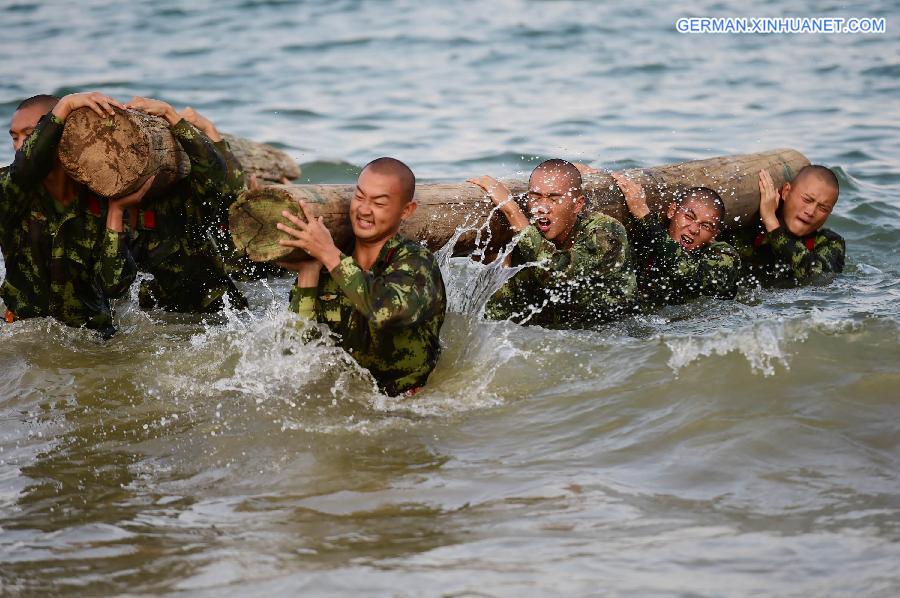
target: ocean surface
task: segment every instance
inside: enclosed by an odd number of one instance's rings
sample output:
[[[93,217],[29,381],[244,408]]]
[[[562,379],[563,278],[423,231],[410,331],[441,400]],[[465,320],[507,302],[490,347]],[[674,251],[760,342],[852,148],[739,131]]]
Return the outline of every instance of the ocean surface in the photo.
[[[848,269],[829,285],[758,292],[742,302],[707,300],[587,331],[552,331],[483,320],[459,298],[442,332],[443,354],[426,390],[412,400],[383,397],[346,355],[332,345],[301,343],[286,307],[289,279],[245,284],[252,308],[206,319],[138,310],[134,292],[117,303],[118,335],[108,342],[44,319],[0,326],[0,595],[371,596],[897,596],[900,592],[900,229],[900,49],[897,2],[876,0],[856,9],[846,2],[689,2],[373,1],[63,2],[0,2],[0,119],[7,123],[18,101],[32,94],[100,90],[125,101],[137,93],[197,108],[228,132],[275,144],[302,163],[301,182],[349,182],[369,159],[388,154],[409,162],[421,180],[460,180],[477,174],[522,177],[542,158],[562,157],[620,169],[790,146],[838,171],[843,192],[829,225],[848,240]],[[684,35],[674,25],[683,16],[800,16],[887,17],[886,34]],[[459,261],[450,264],[450,290],[463,300],[477,271]],[[11,143],[0,144],[0,164],[12,161]]]

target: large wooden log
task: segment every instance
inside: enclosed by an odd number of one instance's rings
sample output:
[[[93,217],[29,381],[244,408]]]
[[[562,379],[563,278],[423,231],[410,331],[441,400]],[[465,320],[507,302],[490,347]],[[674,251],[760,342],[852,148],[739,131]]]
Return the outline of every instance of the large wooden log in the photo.
[[[256,175],[259,184],[270,183],[281,183],[283,179],[294,180],[300,176],[301,170],[295,161],[285,152],[270,145],[251,141],[246,139],[227,134],[221,135],[228,143],[233,153],[240,163],[246,176]]]
[[[62,165],[74,179],[86,185],[98,195],[115,198],[135,191],[152,175],[156,175],[153,186],[154,190],[166,187],[190,173],[190,161],[178,142],[170,132],[168,122],[161,118],[150,116],[137,111],[115,109],[114,117],[101,117],[87,107],[72,112],[67,119],[58,152]],[[292,179],[299,177],[300,169],[286,153],[271,146],[228,135],[224,135],[247,176],[255,174],[260,182],[281,182],[283,178]]]
[[[759,195],[757,177],[758,170],[767,170],[778,187],[810,162],[796,150],[780,149],[755,154],[726,156],[677,164],[624,171],[644,185],[651,210],[664,212],[677,190],[699,185],[711,188],[720,194],[726,206],[726,228],[736,228],[748,223],[758,210]],[[230,228],[235,245],[255,261],[302,257],[302,252],[280,246],[277,241],[287,237],[275,227],[285,209],[298,213],[297,201],[303,199],[322,218],[340,247],[347,249],[352,241],[352,231],[347,217],[350,200],[354,191],[354,185],[275,185],[245,192],[230,208]],[[480,189],[469,183],[418,184],[416,191],[417,210],[402,226],[401,231],[404,235],[421,241],[433,250],[442,247],[460,230],[467,230],[457,240],[453,254],[467,255],[488,245],[493,246],[507,242],[512,236],[505,219],[493,209],[493,205]],[[584,187],[590,210],[606,213],[627,224],[624,198],[609,173],[586,175]],[[505,181],[514,194],[523,193],[528,185],[524,180]]]
[[[87,186],[98,195],[114,198],[136,191],[151,175],[156,175],[151,192],[166,187],[190,173],[190,161],[177,140],[171,135],[167,121],[135,111],[116,109],[114,117],[101,117],[89,108],[82,108],[72,112],[68,117],[58,150],[60,161],[71,177]]]

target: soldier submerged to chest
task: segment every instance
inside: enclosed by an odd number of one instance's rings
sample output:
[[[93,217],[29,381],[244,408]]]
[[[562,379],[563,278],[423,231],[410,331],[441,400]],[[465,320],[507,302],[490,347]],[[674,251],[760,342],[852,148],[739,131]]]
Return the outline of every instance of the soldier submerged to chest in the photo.
[[[225,160],[212,141],[165,102],[136,97],[127,106],[164,118],[170,123],[170,130],[190,159],[191,169],[189,176],[143,202],[136,214],[132,251],[139,268],[151,274],[154,279],[142,282],[139,295],[140,306],[144,308],[160,307],[169,311],[204,313],[218,311],[224,307],[223,297],[227,297],[233,307],[244,308],[248,303],[228,275],[224,262],[212,238],[223,204],[230,197],[232,181]]]
[[[112,106],[121,107],[117,102],[99,93],[70,94],[60,100],[52,96],[36,96],[21,103],[14,114],[11,129],[16,155],[15,162],[0,174],[0,248],[3,252],[7,271],[0,293],[7,310],[6,320],[50,316],[70,326],[86,326],[108,336],[114,332],[110,300],[123,294],[134,279],[136,270],[125,239],[123,215],[126,208],[137,205],[152,182],[152,178],[136,192],[114,201],[99,198],[67,176],[57,158],[57,148],[66,118],[75,108],[88,107],[105,116],[112,112]]]
[[[287,212],[282,213],[291,225],[278,224],[278,228],[291,236],[283,245],[300,248],[313,259],[279,263],[299,274],[291,294],[291,309],[308,319],[327,324],[345,350],[373,375],[380,388],[391,396],[423,387],[436,364],[440,350],[439,334],[446,313],[446,300],[444,284],[434,256],[424,247],[399,235],[400,223],[412,214],[416,206],[414,200],[415,178],[406,165],[391,158],[379,158],[365,167],[359,176],[349,215],[355,239],[352,255],[345,255],[335,246],[330,234],[305,204],[300,203],[307,218],[305,222]]]
[[[485,315],[491,319],[509,319],[517,323],[539,325],[551,328],[586,328],[632,313],[635,298],[636,278],[630,267],[629,245],[624,227],[614,218],[602,214],[586,215],[581,175],[574,165],[563,160],[547,160],[531,173],[526,201],[534,219],[532,223],[511,197],[507,188],[493,178],[486,176],[468,181],[485,190],[507,219],[512,229],[520,234],[509,259],[508,266],[524,267],[495,294],[486,306]]]
[[[728,299],[735,298],[740,271],[740,258],[735,249],[726,243],[714,241],[724,222],[725,206],[716,191],[703,187],[693,187],[679,191],[666,210],[667,226],[663,227],[658,217],[649,210],[643,188],[619,172],[612,174],[623,194],[632,219],[630,235],[642,309],[651,311],[668,304],[680,304],[704,296]]]
[[[766,171],[759,171],[760,200],[758,225],[735,232],[728,239],[740,253],[746,282],[750,284],[777,285],[803,285],[842,272],[845,264],[846,249],[844,239],[837,233],[823,227],[838,200],[840,184],[831,169],[818,165],[808,165],[799,171],[792,181],[776,190],[771,178]]]

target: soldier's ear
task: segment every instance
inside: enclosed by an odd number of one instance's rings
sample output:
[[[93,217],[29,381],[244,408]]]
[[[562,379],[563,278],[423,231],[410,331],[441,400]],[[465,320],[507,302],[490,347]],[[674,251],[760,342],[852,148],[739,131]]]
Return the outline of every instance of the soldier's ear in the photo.
[[[676,203],[674,202],[673,202],[669,204],[666,215],[669,220],[670,220],[674,217],[678,207]]]
[[[779,190],[781,199],[783,200],[791,190],[792,188],[790,182],[785,182],[780,191]]]
[[[418,204],[413,200],[405,205],[401,214],[401,221],[403,221],[410,217],[416,210]]]
[[[584,208],[586,204],[586,197],[582,194],[575,199],[575,213],[577,214],[581,213]]]

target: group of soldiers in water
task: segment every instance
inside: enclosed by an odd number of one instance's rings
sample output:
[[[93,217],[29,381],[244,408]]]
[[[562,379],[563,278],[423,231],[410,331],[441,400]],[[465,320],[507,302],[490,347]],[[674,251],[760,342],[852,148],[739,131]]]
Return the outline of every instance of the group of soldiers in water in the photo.
[[[163,101],[137,97],[125,105],[95,91],[57,98],[40,94],[22,102],[13,115],[10,130],[16,154],[13,164],[0,170],[0,242],[7,273],[0,289],[7,323],[34,317],[53,317],[69,326],[93,328],[106,337],[114,333],[110,299],[123,296],[141,270],[147,273],[139,288],[140,307],[206,314],[230,305],[241,309],[248,304],[232,279],[273,274],[274,266],[251,263],[237,255],[227,232],[227,208],[250,182],[213,123],[189,107],[179,112]],[[554,158],[534,168],[524,198],[514,198],[503,184],[486,175],[468,181],[484,190],[518,235],[504,265],[518,270],[487,303],[485,317],[550,328],[590,328],[607,321],[706,296],[732,300],[743,285],[802,284],[844,269],[844,239],[823,226],[838,200],[839,182],[830,168],[808,165],[777,190],[767,171],[759,171],[759,223],[724,234],[725,204],[715,191],[701,186],[679,190],[662,216],[650,211],[641,185],[619,173],[612,174],[625,198],[629,214],[624,224],[587,206],[581,177],[591,168]],[[290,294],[289,308],[307,320],[327,324],[337,343],[372,374],[380,390],[390,395],[413,394],[425,384],[438,359],[447,297],[436,258],[422,245],[399,234],[400,225],[416,210],[414,173],[403,162],[387,157],[372,161],[360,172],[348,213],[355,240],[349,254],[342,252],[310,207],[300,202],[305,219],[283,211],[283,245],[304,250],[306,258],[276,264],[298,275]],[[115,108],[132,108],[164,119],[192,162],[189,176],[165,190],[149,194],[152,178],[135,192],[118,199],[99,198],[67,175],[56,154],[67,115],[80,107],[111,117]]]

